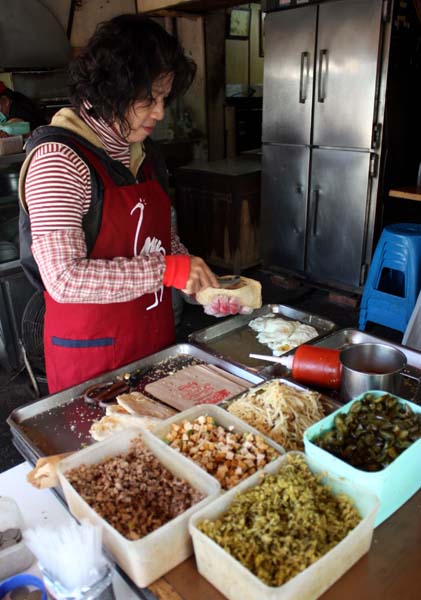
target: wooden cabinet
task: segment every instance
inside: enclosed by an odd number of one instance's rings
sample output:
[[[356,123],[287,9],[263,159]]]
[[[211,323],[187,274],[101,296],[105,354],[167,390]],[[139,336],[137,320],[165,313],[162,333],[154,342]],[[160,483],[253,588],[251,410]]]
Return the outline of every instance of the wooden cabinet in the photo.
[[[235,273],[259,263],[260,193],[261,165],[259,159],[234,158],[209,162],[195,162],[180,168],[175,172],[176,188],[176,206],[180,239],[194,255],[200,256],[210,264],[226,268]]]

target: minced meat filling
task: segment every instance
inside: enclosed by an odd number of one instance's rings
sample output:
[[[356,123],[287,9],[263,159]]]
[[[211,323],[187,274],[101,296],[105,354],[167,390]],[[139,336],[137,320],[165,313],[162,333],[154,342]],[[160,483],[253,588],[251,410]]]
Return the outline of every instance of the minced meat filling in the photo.
[[[125,537],[131,540],[140,539],[182,513],[203,498],[202,494],[193,488],[185,481],[176,477],[167,469],[160,462],[142,442],[141,438],[134,438],[128,452],[111,457],[92,465],[82,465],[67,472],[66,477],[80,495],[96,512]]]

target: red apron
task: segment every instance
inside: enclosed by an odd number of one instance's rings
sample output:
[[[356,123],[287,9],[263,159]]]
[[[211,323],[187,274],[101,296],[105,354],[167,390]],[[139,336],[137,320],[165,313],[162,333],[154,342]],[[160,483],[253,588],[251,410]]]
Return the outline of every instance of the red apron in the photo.
[[[44,339],[47,379],[50,394],[78,384],[104,372],[112,370],[155,352],[172,343],[174,339],[174,324],[170,289],[161,287],[154,293],[148,293],[132,301],[106,304],[83,303],[79,304],[57,302],[45,291],[46,310],[44,329]],[[104,187],[102,218],[100,229],[93,249],[88,258],[111,259],[118,257],[130,258],[141,253],[159,252],[166,254],[171,252],[171,227],[170,200],[157,180],[152,178],[153,169],[145,167],[146,182],[117,187],[97,157],[85,149],[81,148],[89,161],[101,177]]]

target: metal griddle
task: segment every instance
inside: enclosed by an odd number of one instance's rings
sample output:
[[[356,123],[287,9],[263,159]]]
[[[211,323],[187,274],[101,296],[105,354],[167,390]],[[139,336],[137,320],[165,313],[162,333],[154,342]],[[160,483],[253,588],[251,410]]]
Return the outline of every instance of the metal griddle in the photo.
[[[269,347],[258,342],[255,331],[248,326],[249,322],[254,319],[272,313],[286,319],[298,321],[315,327],[319,334],[313,341],[331,332],[337,328],[334,322],[323,317],[285,305],[275,304],[268,304],[248,315],[242,315],[227,319],[220,323],[198,331],[189,335],[189,341],[199,345],[208,351],[224,357],[237,364],[252,368],[259,371],[265,367],[267,363],[249,357],[250,353],[273,355]],[[285,355],[295,352],[290,349]]]

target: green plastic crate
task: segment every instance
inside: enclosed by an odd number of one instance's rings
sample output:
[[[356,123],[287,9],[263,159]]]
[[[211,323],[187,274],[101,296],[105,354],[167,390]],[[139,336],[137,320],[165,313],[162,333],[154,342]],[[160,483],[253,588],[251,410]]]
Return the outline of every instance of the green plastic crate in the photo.
[[[15,121],[11,123],[6,122],[6,123],[0,126],[0,130],[5,132],[10,135],[24,135],[30,133],[30,123],[25,121]]]

